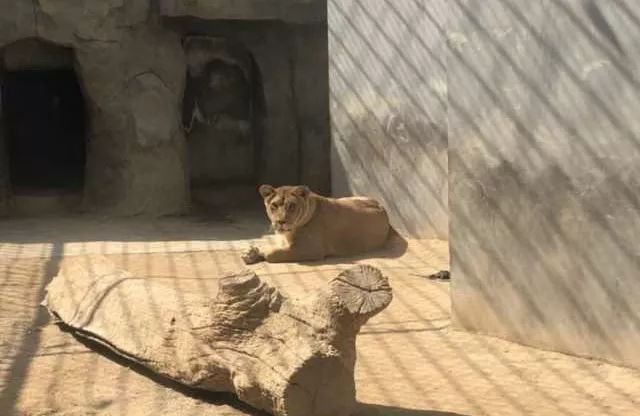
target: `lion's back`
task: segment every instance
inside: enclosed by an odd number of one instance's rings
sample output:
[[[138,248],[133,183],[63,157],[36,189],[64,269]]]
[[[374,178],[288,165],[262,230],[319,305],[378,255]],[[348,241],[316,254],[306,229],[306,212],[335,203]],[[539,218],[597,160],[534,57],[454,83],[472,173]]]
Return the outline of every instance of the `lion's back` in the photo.
[[[348,255],[361,253],[381,247],[386,241],[389,234],[390,228],[387,212],[380,202],[372,198],[362,197],[346,197],[348,198],[330,199],[317,212],[323,225],[323,234],[328,251],[333,255]]]
[[[338,203],[346,207],[350,207],[356,210],[361,210],[365,212],[371,212],[375,213],[386,212],[384,208],[380,202],[375,199],[367,197],[346,197],[337,199]]]

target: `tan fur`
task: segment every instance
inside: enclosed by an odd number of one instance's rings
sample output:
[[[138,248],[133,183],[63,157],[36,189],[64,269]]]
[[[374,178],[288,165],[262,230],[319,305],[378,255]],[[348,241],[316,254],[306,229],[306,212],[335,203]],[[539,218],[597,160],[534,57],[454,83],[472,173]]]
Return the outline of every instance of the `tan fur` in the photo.
[[[285,186],[277,188],[264,184],[260,189],[268,216],[275,231],[285,239],[285,246],[266,250],[253,249],[243,255],[244,262],[253,263],[263,260],[274,263],[321,260],[328,256],[343,256],[360,254],[382,247],[386,241],[391,231],[387,214],[384,208],[374,199],[362,197],[337,198],[327,198],[314,193],[304,186]]]

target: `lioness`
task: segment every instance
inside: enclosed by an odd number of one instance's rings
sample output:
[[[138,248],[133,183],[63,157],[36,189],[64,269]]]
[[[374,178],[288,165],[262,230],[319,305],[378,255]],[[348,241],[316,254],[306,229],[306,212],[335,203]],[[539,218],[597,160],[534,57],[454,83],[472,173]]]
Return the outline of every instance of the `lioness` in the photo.
[[[327,256],[348,256],[366,252],[383,246],[392,229],[385,209],[374,199],[362,197],[334,198],[327,198],[314,193],[306,186],[284,186],[276,188],[270,185],[261,185],[258,190],[264,200],[267,214],[276,233],[284,238],[282,247],[262,251],[254,246],[241,256],[246,265],[266,261],[272,263],[322,260]]]

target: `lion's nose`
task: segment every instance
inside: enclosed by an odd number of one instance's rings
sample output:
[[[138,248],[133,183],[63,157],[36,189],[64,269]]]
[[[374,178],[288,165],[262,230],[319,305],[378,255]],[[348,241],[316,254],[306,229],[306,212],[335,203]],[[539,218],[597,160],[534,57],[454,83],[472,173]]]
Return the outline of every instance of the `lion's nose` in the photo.
[[[283,226],[285,223],[285,221],[281,220],[277,220],[276,223],[277,226]]]

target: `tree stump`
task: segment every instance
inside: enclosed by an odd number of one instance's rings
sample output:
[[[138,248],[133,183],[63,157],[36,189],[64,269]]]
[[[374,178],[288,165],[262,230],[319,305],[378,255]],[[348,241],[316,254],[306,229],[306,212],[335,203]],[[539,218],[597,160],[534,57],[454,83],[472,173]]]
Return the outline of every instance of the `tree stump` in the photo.
[[[78,335],[99,342],[118,354],[142,365],[161,375],[197,389],[235,393],[240,400],[275,415],[298,416],[349,416],[355,408],[354,366],[356,358],[355,343],[360,327],[370,318],[384,309],[392,300],[391,287],[379,270],[369,266],[357,266],[341,273],[329,283],[327,288],[302,299],[288,299],[277,290],[265,283],[251,270],[219,279],[217,293],[210,295],[180,290],[173,279],[136,276],[117,268],[103,256],[85,256],[64,259],[59,273],[50,284],[43,304],[57,321],[63,323]]]

